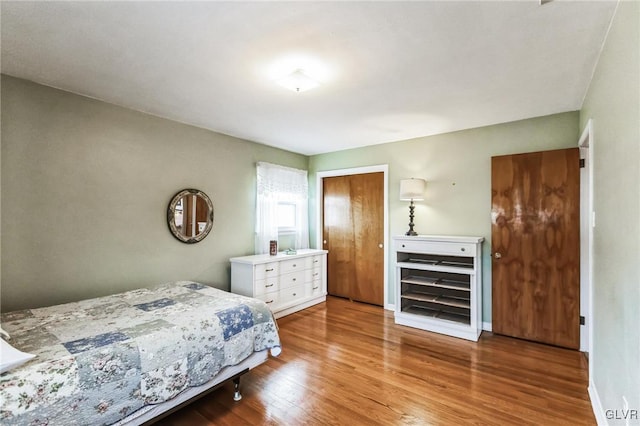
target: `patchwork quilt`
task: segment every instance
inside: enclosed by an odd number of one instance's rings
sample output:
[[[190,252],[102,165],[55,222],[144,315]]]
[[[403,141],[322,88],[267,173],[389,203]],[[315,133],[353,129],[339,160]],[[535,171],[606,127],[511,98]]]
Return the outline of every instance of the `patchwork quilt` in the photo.
[[[176,282],[99,298],[49,307],[4,313],[0,317],[2,326],[11,336],[10,343],[17,349],[36,355],[33,360],[0,376],[0,423],[4,425],[33,425],[112,424],[146,405],[164,402],[176,396],[187,387],[201,385],[212,379],[225,366],[236,365],[256,351],[271,349],[272,356],[279,353],[280,344],[277,326],[267,305],[262,301],[222,291],[194,282]]]

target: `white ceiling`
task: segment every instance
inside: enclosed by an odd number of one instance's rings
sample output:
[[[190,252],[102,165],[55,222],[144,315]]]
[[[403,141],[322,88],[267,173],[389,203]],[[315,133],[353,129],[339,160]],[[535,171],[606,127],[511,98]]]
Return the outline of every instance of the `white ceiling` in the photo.
[[[540,6],[538,0],[505,2],[346,2],[1,2],[1,68],[3,73],[249,140],[309,155],[459,130],[580,109],[617,2],[613,1],[556,1]],[[289,92],[273,82],[287,70],[301,67],[321,81],[321,87],[302,93]]]

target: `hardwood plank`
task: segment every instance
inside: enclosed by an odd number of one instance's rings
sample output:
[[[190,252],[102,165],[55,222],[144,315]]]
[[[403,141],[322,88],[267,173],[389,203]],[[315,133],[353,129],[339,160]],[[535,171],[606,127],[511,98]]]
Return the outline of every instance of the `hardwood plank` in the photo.
[[[160,421],[159,425],[214,424],[290,425],[307,424],[420,424],[447,425],[452,424],[517,425],[596,424],[587,393],[587,362],[580,352],[484,332],[477,343],[396,325],[392,313],[375,306],[329,297],[327,303],[278,319],[283,347],[283,353],[245,375],[241,381],[243,399],[239,402],[232,401],[233,387],[230,383],[191,405]]]

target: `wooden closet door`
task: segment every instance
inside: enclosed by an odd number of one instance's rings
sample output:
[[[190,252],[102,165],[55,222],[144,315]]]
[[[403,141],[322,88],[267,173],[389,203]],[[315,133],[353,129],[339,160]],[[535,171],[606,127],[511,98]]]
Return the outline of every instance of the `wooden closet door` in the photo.
[[[384,249],[383,245],[384,211],[384,172],[342,176],[323,178],[323,228],[324,249],[328,249],[327,264],[328,294],[382,306],[384,301]]]
[[[492,325],[494,333],[502,334],[574,349],[579,349],[580,326],[579,321],[580,292],[579,279],[579,149],[567,149],[496,157],[492,158]]]

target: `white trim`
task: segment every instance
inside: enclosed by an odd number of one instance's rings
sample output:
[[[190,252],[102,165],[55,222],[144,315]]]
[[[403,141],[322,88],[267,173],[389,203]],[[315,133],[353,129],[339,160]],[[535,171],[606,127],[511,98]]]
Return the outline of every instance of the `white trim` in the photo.
[[[608,425],[608,422],[604,411],[594,382],[591,379],[589,382],[588,391],[591,402],[592,407],[596,420],[596,421],[599,426]],[[591,361],[588,363],[591,364]]]
[[[483,330],[472,327],[468,325],[451,321],[445,321],[426,316],[407,313],[401,311],[395,312],[394,316],[395,324],[402,325],[442,334],[472,341],[477,342]]]
[[[385,309],[394,309],[394,305],[389,304],[389,282],[388,278],[389,272],[388,268],[389,260],[389,237],[388,196],[388,164],[378,165],[354,168],[333,170],[329,171],[316,171],[316,247],[323,250],[323,213],[322,209],[323,205],[323,178],[328,177],[343,176],[370,173],[383,172],[384,197],[383,202],[384,215],[383,234],[384,256],[383,266],[384,270],[384,291],[384,305]]]
[[[586,216],[584,220],[585,230],[587,234],[585,238],[581,238],[581,252],[586,251],[586,256],[581,255],[581,262],[585,261],[589,264],[580,268],[587,276],[581,278],[581,300],[586,297],[586,313],[585,318],[587,338],[587,345],[589,356],[588,366],[589,384],[588,390],[593,411],[597,421],[598,425],[608,425],[607,420],[595,385],[593,371],[596,355],[593,350],[594,344],[594,318],[593,314],[594,286],[593,278],[594,258],[594,240],[593,229],[595,225],[594,196],[594,135],[593,120],[589,119],[580,137],[578,144],[582,151],[586,151],[586,176],[587,180],[585,189],[583,187],[583,179],[581,179],[581,193],[585,190],[586,200],[581,199],[581,223],[583,222],[582,213]],[[586,282],[587,290],[584,295],[583,278]],[[583,350],[584,339],[581,332],[581,350]]]
[[[492,322],[482,322],[482,329],[483,331],[492,332]]]
[[[589,377],[593,377],[592,367],[594,362],[593,355],[593,253],[593,229],[595,225],[594,221],[593,198],[593,167],[594,159],[593,121],[589,119],[579,139],[578,143],[581,153],[581,157],[585,157],[585,169],[580,170],[580,218],[581,226],[580,249],[581,253],[580,258],[580,314],[585,317],[585,325],[580,327],[580,350],[589,352]]]

